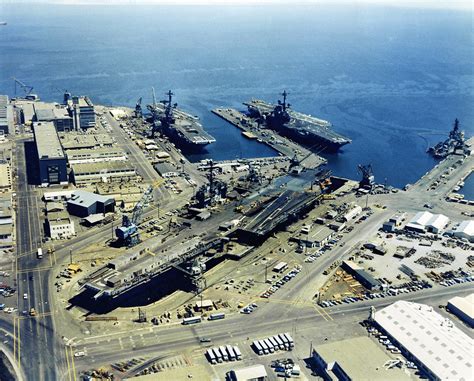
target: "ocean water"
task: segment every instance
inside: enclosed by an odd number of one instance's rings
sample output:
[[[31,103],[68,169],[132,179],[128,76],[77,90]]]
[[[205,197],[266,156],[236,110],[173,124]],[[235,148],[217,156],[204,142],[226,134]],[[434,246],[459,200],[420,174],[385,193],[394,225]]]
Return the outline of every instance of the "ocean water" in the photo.
[[[16,77],[33,86],[42,99],[60,101],[64,88],[78,95],[89,95],[95,103],[133,106],[138,98],[144,96],[144,102],[151,102],[151,86],[155,87],[159,97],[171,88],[180,107],[200,117],[206,129],[219,140],[203,155],[192,159],[211,157],[217,159],[274,155],[269,147],[244,139],[238,130],[209,113],[213,107],[228,106],[243,109],[242,102],[253,97],[275,102],[283,88],[290,92],[289,100],[294,109],[329,120],[337,131],[351,138],[354,142],[335,154],[327,155],[329,166],[337,175],[358,178],[357,163],[372,163],[377,181],[399,186],[414,182],[436,163],[425,151],[428,146],[445,138],[456,116],[468,135],[473,135],[474,112],[473,39],[472,16],[471,12],[394,8],[373,5],[335,6],[328,5],[306,6],[92,6],[4,5],[0,5],[0,19],[9,25],[0,27],[0,93],[13,95],[14,87],[11,77]]]

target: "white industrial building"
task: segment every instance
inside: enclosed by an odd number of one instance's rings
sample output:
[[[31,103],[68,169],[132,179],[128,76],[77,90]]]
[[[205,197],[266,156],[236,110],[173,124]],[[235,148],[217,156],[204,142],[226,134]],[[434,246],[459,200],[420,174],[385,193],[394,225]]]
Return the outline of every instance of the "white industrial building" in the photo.
[[[427,232],[438,233],[442,231],[449,223],[449,219],[447,216],[440,214],[433,214],[427,211],[423,211],[416,214],[405,227],[405,229],[422,233]]]
[[[52,239],[57,239],[68,238],[75,235],[75,228],[74,223],[66,212],[52,212],[54,213],[49,213],[46,222],[47,232],[48,236]]]
[[[361,213],[362,213],[362,208],[358,205],[353,205],[344,215],[343,217],[344,221],[348,222],[357,216]]]
[[[473,357],[474,349],[474,340],[455,326],[452,321],[435,312],[431,306],[405,301],[398,301],[375,313],[373,318],[378,327],[389,336],[394,345],[398,346],[404,355],[416,363],[419,368],[432,380],[451,380],[466,381],[474,379]]]
[[[454,236],[459,238],[463,238],[471,242],[474,242],[474,220],[465,220],[467,221],[462,221],[455,231],[452,232]]]
[[[465,297],[461,297],[457,296],[449,300],[446,308],[460,319],[472,327],[474,327],[474,293],[473,293]]]
[[[229,380],[234,381],[264,381],[268,379],[268,376],[264,365],[259,364],[235,370],[231,370],[228,374]]]

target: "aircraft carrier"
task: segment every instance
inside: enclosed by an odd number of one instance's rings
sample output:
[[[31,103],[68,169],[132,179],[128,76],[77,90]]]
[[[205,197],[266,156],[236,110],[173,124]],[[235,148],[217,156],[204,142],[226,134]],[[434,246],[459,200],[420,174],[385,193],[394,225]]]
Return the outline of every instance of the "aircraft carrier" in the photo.
[[[176,145],[186,150],[194,151],[198,151],[202,149],[207,145],[216,142],[215,138],[206,132],[203,127],[198,118],[178,109],[176,103],[172,104],[172,96],[174,95],[171,90],[167,92],[168,99],[162,101],[157,104],[153,90],[153,104],[147,106],[151,113],[151,120],[152,124],[151,135],[153,138],[156,132],[162,133],[169,137]]]
[[[285,90],[281,95],[283,96],[283,102],[279,100],[277,105],[273,105],[261,100],[252,100],[243,104],[248,107],[249,115],[253,118],[257,119],[261,125],[274,130],[281,134],[310,146],[320,146],[321,149],[332,151],[336,151],[341,147],[352,142],[350,139],[343,136],[332,130],[330,122],[297,112],[290,109],[290,104],[286,102],[288,94]]]

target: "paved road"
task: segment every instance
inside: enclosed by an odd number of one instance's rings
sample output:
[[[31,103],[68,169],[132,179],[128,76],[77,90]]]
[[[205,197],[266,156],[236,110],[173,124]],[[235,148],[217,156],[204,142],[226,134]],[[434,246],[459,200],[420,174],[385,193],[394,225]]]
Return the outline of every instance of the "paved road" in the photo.
[[[340,305],[331,309],[325,309],[322,313],[316,312],[313,306],[294,303],[281,303],[272,299],[259,302],[259,307],[250,315],[234,314],[221,321],[206,322],[186,327],[179,324],[165,327],[147,327],[125,332],[118,329],[115,334],[100,335],[79,340],[74,344],[77,349],[87,351],[87,356],[76,360],[76,370],[89,369],[95,365],[117,362],[132,357],[169,354],[195,350],[204,346],[198,342],[200,337],[206,337],[212,339],[212,345],[220,345],[229,343],[229,341],[250,344],[253,339],[262,337],[280,332],[292,331],[292,327],[296,324],[295,330],[302,331],[310,331],[309,335],[317,342],[322,342],[329,332],[343,329],[344,324],[354,324],[368,317],[371,304],[379,309],[400,299],[435,304],[443,303],[452,296],[470,292],[472,285],[462,284],[448,288],[429,289],[414,293],[350,304]],[[274,305],[266,310],[264,304]],[[274,308],[276,302],[279,308]]]
[[[16,227],[17,253],[16,270],[18,307],[20,314],[16,323],[16,336],[20,339],[16,341],[15,355],[21,362],[22,367],[28,380],[56,380],[56,364],[61,362],[57,354],[58,342],[54,332],[53,323],[49,302],[49,289],[48,280],[49,270],[40,273],[34,269],[38,267],[48,267],[47,259],[39,260],[36,256],[36,249],[41,246],[42,236],[38,212],[38,196],[33,186],[28,185],[23,140],[17,142],[15,159],[18,172],[17,197],[17,212]],[[38,314],[38,318],[33,318],[26,316],[22,316],[22,311],[28,311],[34,307]],[[27,300],[23,297],[27,293]]]

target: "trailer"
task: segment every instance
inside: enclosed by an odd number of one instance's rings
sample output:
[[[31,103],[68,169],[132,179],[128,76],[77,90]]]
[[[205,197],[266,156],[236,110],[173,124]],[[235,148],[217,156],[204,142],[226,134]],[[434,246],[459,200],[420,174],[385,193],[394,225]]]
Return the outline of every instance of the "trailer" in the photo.
[[[284,334],[278,334],[278,336],[284,344],[285,349],[288,350],[290,349],[290,344],[287,338]]]
[[[218,363],[222,363],[223,361],[223,357],[218,348],[217,347],[213,347],[215,348],[212,348],[212,350]]]
[[[255,350],[258,355],[263,355],[264,353],[262,346],[259,342],[260,341],[257,340],[253,341],[253,346]]]
[[[274,341],[276,341],[277,342],[280,349],[280,350],[284,350],[285,348],[285,346],[283,342],[278,336],[279,335],[274,335],[276,336],[273,336]]]
[[[270,353],[274,353],[274,348],[271,342],[267,339],[263,339],[263,340],[266,344],[267,345],[270,352]]]
[[[265,342],[263,341],[265,340],[259,340],[259,342],[262,347],[264,354],[268,354],[270,353],[269,348]]]
[[[233,349],[236,356],[236,360],[240,361],[241,359],[242,361],[242,355],[240,350],[237,346],[233,346]]]
[[[268,339],[269,341],[272,345],[275,351],[279,350],[279,344],[273,339],[274,338],[270,336]]]
[[[220,351],[224,361],[229,361],[229,357],[224,346],[220,346],[219,348],[219,352]]]
[[[236,356],[234,352],[233,347],[230,345],[226,345],[226,347],[225,347],[229,356],[230,361],[234,361],[236,360]]]
[[[215,355],[212,349],[208,349],[206,352],[208,359],[209,360],[212,365],[213,363],[213,365],[217,363],[217,360]]]
[[[283,334],[287,337],[290,347],[290,348],[294,348],[294,342],[290,334],[289,333],[285,333]]]

